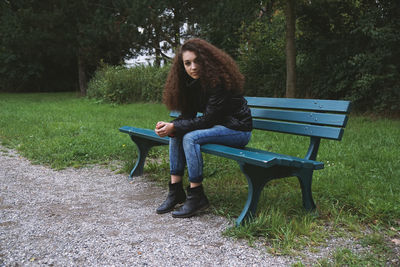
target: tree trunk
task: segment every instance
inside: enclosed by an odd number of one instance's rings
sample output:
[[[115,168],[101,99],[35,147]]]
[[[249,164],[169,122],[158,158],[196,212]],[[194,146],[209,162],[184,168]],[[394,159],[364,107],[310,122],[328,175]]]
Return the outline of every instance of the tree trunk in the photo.
[[[153,43],[155,50],[155,59],[154,64],[156,67],[160,67],[161,66],[161,62],[162,56],[161,52],[160,35],[162,30],[160,25],[157,21],[154,26],[154,34]]]
[[[286,85],[286,97],[291,98],[296,97],[296,59],[295,36],[295,20],[296,22],[295,13],[295,0],[287,0],[285,13],[286,17],[286,66],[287,70]]]
[[[87,83],[86,70],[83,58],[82,57],[79,48],[78,57],[78,77],[79,81],[80,95],[82,96],[86,96],[87,90]]]
[[[161,48],[159,47],[155,49],[155,57],[154,66],[159,68],[161,65],[161,59],[162,57],[160,52]]]
[[[184,20],[179,17],[179,12],[177,12],[174,8],[174,14],[173,25],[174,35],[172,47],[174,51],[180,44],[180,20]]]

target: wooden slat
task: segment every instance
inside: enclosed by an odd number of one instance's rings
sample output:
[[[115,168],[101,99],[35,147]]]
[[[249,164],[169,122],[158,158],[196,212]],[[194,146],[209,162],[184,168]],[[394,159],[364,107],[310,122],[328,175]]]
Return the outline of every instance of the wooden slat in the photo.
[[[331,100],[309,99],[305,99],[283,98],[274,98],[252,97],[246,97],[249,106],[262,107],[277,108],[286,109],[307,110],[331,112],[341,113],[345,113],[349,112],[350,108],[350,101],[338,100]]]
[[[336,140],[341,140],[343,133],[343,129],[334,127],[326,126],[322,126],[306,124],[301,124],[286,122],[278,122],[265,120],[261,120],[253,119],[253,127],[256,129],[268,130],[273,131],[300,135],[307,136],[311,136],[324,138]]]
[[[122,126],[124,127],[119,128],[119,131],[131,135],[140,137],[144,137],[144,138],[162,143],[167,144],[169,143],[169,138],[167,137],[161,137],[157,135],[154,131],[154,130],[139,128],[127,126]]]
[[[322,125],[326,125],[342,127],[346,126],[347,120],[347,116],[342,114],[319,113],[317,112],[305,112],[301,111],[269,109],[251,108],[251,111],[253,118],[269,119],[276,120],[290,121],[295,122],[308,123]]]
[[[178,111],[171,111],[170,114],[171,117],[175,118],[179,117],[181,113]],[[200,112],[198,112],[197,115],[197,117],[201,116],[204,114]]]
[[[300,168],[321,169],[323,168],[323,163],[319,162],[280,154],[249,148],[240,149],[222,145],[214,144],[206,144],[201,146],[201,151],[207,153],[220,156],[238,161],[255,165],[266,168],[271,167],[276,165],[292,167]]]
[[[171,111],[170,114],[171,117],[176,118],[180,116],[178,115],[182,114],[178,111]]]

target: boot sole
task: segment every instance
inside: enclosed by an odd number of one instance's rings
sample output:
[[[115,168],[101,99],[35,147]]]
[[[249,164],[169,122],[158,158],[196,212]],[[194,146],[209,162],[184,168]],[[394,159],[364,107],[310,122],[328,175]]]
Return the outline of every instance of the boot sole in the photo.
[[[156,213],[159,214],[163,214],[168,213],[172,211],[177,207],[181,206],[184,202],[185,201],[178,203],[169,209],[168,210],[164,210],[160,211],[156,210]]]
[[[191,213],[187,214],[179,215],[175,215],[177,214],[172,213],[172,217],[175,218],[188,218],[193,216],[199,213],[204,211],[209,208],[210,204],[208,204],[195,211]]]

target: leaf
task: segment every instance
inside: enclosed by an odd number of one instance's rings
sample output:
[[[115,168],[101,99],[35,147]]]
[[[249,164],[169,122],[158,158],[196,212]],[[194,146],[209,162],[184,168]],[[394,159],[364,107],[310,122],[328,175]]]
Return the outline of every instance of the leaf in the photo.
[[[391,240],[395,245],[400,246],[400,239],[393,239]]]

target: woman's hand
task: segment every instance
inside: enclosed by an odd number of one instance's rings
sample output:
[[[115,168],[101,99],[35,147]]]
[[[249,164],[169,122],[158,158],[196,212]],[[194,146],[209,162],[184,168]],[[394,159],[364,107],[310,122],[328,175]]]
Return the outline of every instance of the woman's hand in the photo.
[[[160,121],[158,122],[157,123],[155,129],[156,134],[160,136],[160,137],[171,136],[173,135],[175,128],[174,130],[174,125],[175,124],[166,122]]]

